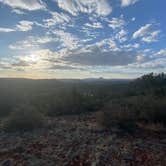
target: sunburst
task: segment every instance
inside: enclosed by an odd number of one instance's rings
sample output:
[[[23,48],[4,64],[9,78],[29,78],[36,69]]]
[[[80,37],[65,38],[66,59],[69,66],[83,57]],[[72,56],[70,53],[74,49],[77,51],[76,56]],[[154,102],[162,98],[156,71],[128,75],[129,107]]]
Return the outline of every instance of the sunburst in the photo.
[[[39,61],[39,56],[35,54],[31,54],[27,57],[27,61],[35,63],[38,61]]]

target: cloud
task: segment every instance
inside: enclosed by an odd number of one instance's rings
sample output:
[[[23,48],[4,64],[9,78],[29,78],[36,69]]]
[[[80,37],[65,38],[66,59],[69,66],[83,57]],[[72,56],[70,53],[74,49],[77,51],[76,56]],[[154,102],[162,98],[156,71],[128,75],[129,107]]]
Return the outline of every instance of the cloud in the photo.
[[[150,29],[152,25],[153,24],[145,24],[147,25],[143,26],[135,32],[134,31],[133,38],[135,39],[139,37],[141,37],[147,34]]]
[[[107,38],[105,39],[95,43],[95,45],[99,47],[104,51],[109,51],[107,50],[112,51],[118,51],[119,49],[116,42],[111,38]]]
[[[62,58],[63,60],[72,64],[77,64],[85,66],[123,66],[137,62],[137,58],[138,54],[136,52],[130,51],[102,51],[99,47],[95,46],[91,47],[89,47],[79,50],[81,49],[78,49],[74,50],[67,55],[66,55]]]
[[[134,21],[137,19],[134,17],[133,16],[131,20]]]
[[[83,68],[80,66],[76,66],[69,64],[68,64],[61,60],[60,59],[61,54],[63,54],[63,55],[67,53],[67,50],[64,49],[63,51],[55,52],[52,51],[48,49],[38,49],[38,50],[30,52],[23,56],[17,56],[7,60],[9,63],[12,69],[17,70],[19,69],[24,70],[30,71],[33,70],[39,71],[43,71],[47,69],[52,70],[72,70],[77,69],[75,70],[80,70]]]
[[[136,49],[140,47],[140,44],[138,43],[133,43],[135,44],[131,44],[123,45],[122,48],[128,48],[126,49],[131,50]]]
[[[16,30],[10,28],[6,28],[0,27],[0,32],[12,32]]]
[[[34,45],[28,41],[24,40],[26,41],[19,41],[13,44],[10,44],[9,47],[10,49],[15,50],[26,50],[32,48],[30,49],[34,49],[35,46],[36,48],[36,44]]]
[[[115,38],[116,39],[121,43],[127,41],[127,36],[126,36],[128,33],[126,30],[122,29],[120,31],[116,33]]]
[[[0,63],[0,68],[7,69],[27,69],[31,72],[36,70],[46,74],[48,68],[50,73],[52,73],[61,70],[71,70],[71,73],[77,71],[84,69],[90,73],[92,70],[96,71],[96,67],[104,76],[104,69],[109,67],[109,71],[116,68],[117,70],[120,65],[122,70],[129,67],[131,71],[137,67],[137,70],[149,68],[156,69],[165,66],[166,49],[156,50],[151,44],[147,44],[158,40],[161,34],[157,24],[153,22],[149,22],[146,24],[139,24],[136,30],[133,26],[136,15],[129,16],[117,15],[119,12],[112,13],[115,15],[111,17],[112,9],[111,3],[117,7],[117,4],[109,0],[51,0],[51,3],[44,0],[0,0],[0,5],[4,4],[9,6],[3,6],[4,10],[11,9],[11,14],[19,18],[11,21],[9,17],[7,21],[6,27],[0,27],[0,30],[2,37],[10,36],[10,41],[5,40],[2,47],[6,47],[6,43],[10,49],[6,52],[5,48],[2,48],[2,53],[9,54],[8,59]],[[135,4],[138,0],[119,0],[119,6],[120,4],[124,7]],[[47,11],[29,12],[30,11],[39,10],[43,9]],[[10,33],[10,35],[3,34],[3,32]],[[123,8],[125,13],[127,14],[126,8]],[[145,51],[145,48],[150,50],[149,52]],[[47,9],[46,3],[49,4]],[[80,73],[78,73],[78,78]]]
[[[107,1],[107,0],[76,0],[55,0],[60,8],[66,11],[72,15],[75,16],[79,15],[80,13],[95,14],[99,16],[106,16],[112,13],[112,7],[110,5]]]
[[[152,33],[142,38],[142,41],[149,43],[153,42],[158,41],[157,38],[160,32],[160,30],[155,30],[157,31],[150,32]]]
[[[31,49],[40,48],[38,47],[42,44],[44,44],[56,41],[57,40],[51,37],[46,36],[40,37],[29,36],[27,39],[21,41],[15,42],[17,43],[11,44],[10,43],[9,48],[15,50],[24,50]]]
[[[166,69],[166,59],[164,58],[159,58],[157,59],[149,59],[149,61],[142,63],[137,63],[130,65],[129,66],[129,67],[137,69],[152,69],[154,72],[154,68],[156,70],[163,69],[161,70]]]
[[[12,12],[13,13],[15,13],[21,15],[25,14],[26,13],[21,10],[17,9],[13,9]]]
[[[95,28],[95,29],[98,28],[103,28],[102,24],[99,22],[93,22],[95,23],[90,24],[92,23],[86,23],[85,25],[86,27]]]
[[[17,60],[17,61],[12,63],[12,66],[19,67],[25,67],[30,65],[28,62],[22,59],[21,59]]]
[[[109,27],[111,27],[113,31],[112,36],[113,39],[121,43],[125,42],[126,40],[127,42],[128,37],[127,39],[128,32],[125,28],[127,24],[128,23],[124,20],[124,16],[123,15],[119,15],[121,16],[117,18],[113,17],[110,21],[107,17],[105,20],[107,22]]]
[[[48,49],[38,49],[40,50],[32,51],[28,51],[26,54],[12,57],[6,59],[2,61],[3,63],[3,68],[6,67],[7,67],[13,70],[30,70],[28,71],[36,70],[36,71],[48,69],[50,67],[51,63],[52,62],[48,60],[54,57],[54,59],[56,54]],[[1,65],[0,67],[2,68]]]
[[[51,32],[55,35],[56,35],[57,39],[61,44],[61,47],[64,47],[69,49],[73,49],[78,47],[80,42],[78,41],[80,41],[78,37],[68,32],[62,31],[64,30],[58,30],[56,29]]]
[[[70,70],[81,69],[76,67],[65,65],[53,65],[48,69],[55,70]]]
[[[112,18],[111,20],[107,20],[109,24],[107,25],[113,29],[121,28],[126,24],[123,18],[123,16],[119,17],[121,18]]]
[[[10,63],[5,59],[0,59],[0,69],[11,69]]]
[[[88,38],[90,40],[91,39],[95,39],[97,38],[102,34],[98,31],[93,29],[97,29],[95,28],[90,27],[86,26],[85,27],[85,23],[84,26],[81,27],[80,32],[83,32],[86,38]]]
[[[48,27],[61,23],[66,23],[64,22],[69,23],[67,22],[71,21],[71,18],[67,15],[63,13],[52,12],[48,12],[51,14],[51,18],[42,20],[44,21],[44,26]]]
[[[151,24],[147,24],[143,26],[135,32],[134,33],[132,37],[133,37],[133,39],[141,38],[142,41],[149,43],[157,41],[158,34],[160,33],[160,30],[154,30],[153,25]]]
[[[124,73],[128,74],[133,73],[146,72],[155,70],[157,71],[166,69],[166,61],[165,57],[159,57],[161,58],[147,56],[142,53],[132,51],[122,50],[113,51],[109,50],[106,51],[96,45],[87,46],[82,48],[70,50],[68,49],[63,49],[59,51],[54,52],[48,49],[44,49],[38,50],[23,56],[8,58],[9,59],[0,60],[0,69],[4,70],[7,69],[15,71],[25,71],[30,72],[33,70],[37,72],[42,72],[50,70],[50,72],[57,71],[68,71],[77,72],[77,71],[87,72],[101,73],[104,75],[109,72]]]
[[[43,0],[0,0],[0,3],[4,3],[2,4],[7,5],[14,9],[22,9],[31,11],[36,10],[45,9],[46,7],[45,3],[43,2],[41,1]]]
[[[121,6],[123,7],[127,7],[127,6],[135,4],[138,0],[121,0]]]
[[[0,27],[0,32],[7,32],[5,33],[9,32],[22,31],[24,32],[27,31],[32,30],[32,27],[34,23],[30,21],[23,20],[19,22],[16,26],[12,28]]]
[[[30,37],[31,41],[31,42],[35,43],[42,44],[48,43],[56,41],[57,40],[51,37],[45,36],[43,37]]]
[[[19,31],[27,31],[31,30],[34,23],[30,21],[23,20],[19,22],[20,23],[16,25],[16,30]]]
[[[166,49],[161,49],[160,51],[155,54],[155,55],[160,56],[166,56]]]

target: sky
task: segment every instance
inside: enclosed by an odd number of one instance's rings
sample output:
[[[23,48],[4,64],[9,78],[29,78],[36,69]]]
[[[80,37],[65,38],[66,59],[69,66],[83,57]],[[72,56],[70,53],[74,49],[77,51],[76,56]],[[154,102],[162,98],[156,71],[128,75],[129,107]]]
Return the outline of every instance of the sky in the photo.
[[[18,77],[39,79],[40,78],[97,78],[101,77],[106,78],[135,78],[151,72],[157,73],[166,72],[166,18],[165,16],[166,0],[0,0],[0,77]]]

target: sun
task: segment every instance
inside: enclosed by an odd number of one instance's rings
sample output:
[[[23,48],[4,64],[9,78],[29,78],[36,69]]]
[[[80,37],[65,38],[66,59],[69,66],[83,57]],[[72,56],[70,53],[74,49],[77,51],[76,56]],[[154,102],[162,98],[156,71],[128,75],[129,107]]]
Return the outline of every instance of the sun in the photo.
[[[40,59],[39,58],[36,54],[33,54],[29,55],[27,59],[28,59],[28,61],[32,62],[36,62]]]

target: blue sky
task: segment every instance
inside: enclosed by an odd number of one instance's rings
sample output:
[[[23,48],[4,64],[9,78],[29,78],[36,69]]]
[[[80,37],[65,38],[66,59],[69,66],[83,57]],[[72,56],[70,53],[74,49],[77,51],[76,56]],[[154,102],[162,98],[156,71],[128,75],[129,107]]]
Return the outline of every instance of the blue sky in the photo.
[[[150,72],[166,72],[166,25],[165,10],[166,2],[162,0],[75,0],[0,0],[0,77],[15,77],[38,78],[81,78],[94,77],[117,78],[134,78]]]

